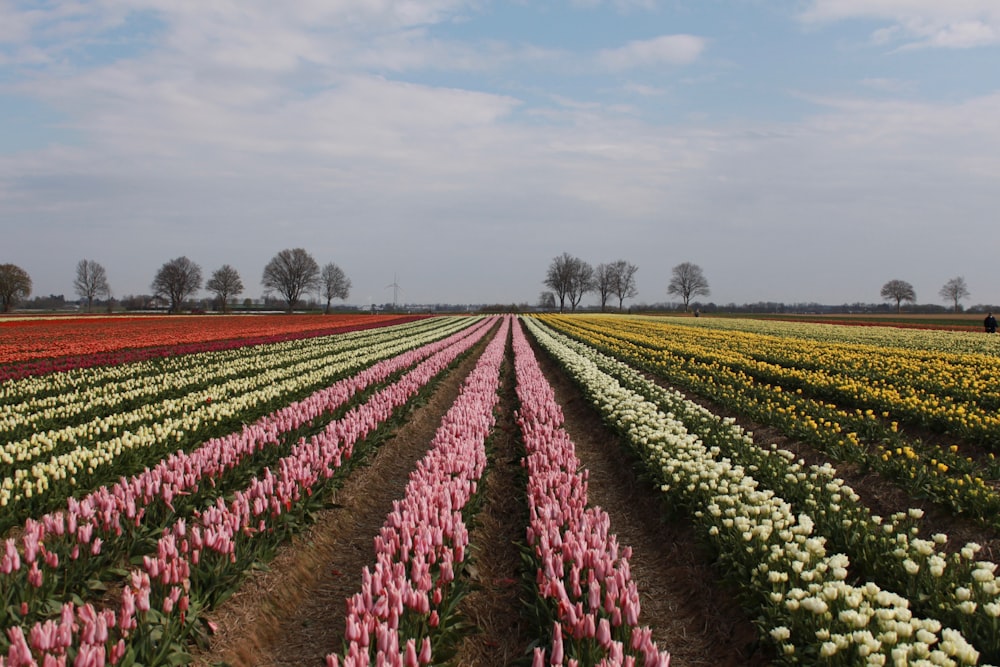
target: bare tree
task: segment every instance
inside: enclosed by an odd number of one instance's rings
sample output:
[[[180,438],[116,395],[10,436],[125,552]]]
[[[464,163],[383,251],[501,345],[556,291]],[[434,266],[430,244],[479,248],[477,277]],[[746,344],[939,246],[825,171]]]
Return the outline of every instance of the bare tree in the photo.
[[[680,296],[684,303],[685,311],[689,309],[690,299],[695,296],[708,296],[710,292],[709,285],[700,266],[689,262],[684,262],[672,268],[672,277],[667,290],[668,294],[672,294]]]
[[[916,298],[915,292],[913,286],[909,283],[902,280],[894,279],[889,281],[881,288],[881,297],[886,300],[895,300],[897,305],[897,314],[901,311],[901,301],[915,302]]]
[[[605,312],[607,301],[613,292],[613,288],[615,276],[613,265],[600,263],[594,271],[594,290],[598,293],[600,304],[601,312]]]
[[[558,299],[560,313],[565,310],[566,299],[569,299],[571,309],[575,311],[585,293],[595,290],[594,269],[588,263],[565,252],[560,256],[554,258],[547,271],[546,278],[543,284],[551,288]]]
[[[954,312],[958,313],[960,309],[960,301],[970,295],[967,285],[963,277],[959,276],[952,279],[945,283],[945,284],[938,293],[944,300],[953,302],[954,306]]]
[[[301,295],[318,287],[320,278],[320,269],[314,258],[305,250],[300,248],[282,250],[270,260],[263,271],[262,284],[265,288],[275,290],[285,298],[289,313],[293,310]]]
[[[230,298],[237,296],[244,292],[244,286],[237,270],[230,265],[225,264],[215,271],[207,282],[205,288],[209,291],[215,294],[222,304],[221,308],[223,313],[228,312],[228,303]]]
[[[626,298],[634,298],[638,293],[635,275],[638,269],[638,267],[624,260],[617,260],[611,264],[613,275],[611,290],[611,294],[617,296],[619,301],[619,310],[622,310],[623,302]]]
[[[574,269],[569,289],[567,296],[569,297],[572,311],[575,311],[586,293],[594,290],[596,283],[594,276],[594,269],[590,264],[577,258],[574,263]]]
[[[326,302],[325,313],[329,313],[331,300],[335,298],[345,299],[348,297],[351,286],[351,281],[340,267],[333,263],[329,263],[322,268],[320,277],[321,289]]]
[[[154,295],[164,298],[169,302],[169,312],[179,312],[185,299],[197,292],[202,287],[202,279],[201,268],[185,256],[183,256],[167,262],[159,269],[151,285]]]
[[[543,284],[551,288],[559,302],[559,311],[563,312],[565,308],[565,300],[572,286],[574,266],[575,262],[579,260],[564,252],[563,254],[553,259],[547,271],[546,278]]]
[[[550,291],[542,291],[539,296],[538,307],[543,310],[555,310],[556,305],[555,300],[555,294]]]
[[[0,310],[5,313],[10,312],[11,308],[19,301],[27,298],[31,294],[32,282],[28,273],[20,267],[13,264],[0,264]]]
[[[110,297],[110,288],[104,267],[96,261],[84,259],[79,261],[76,268],[76,277],[74,281],[74,288],[78,296],[86,300],[88,313],[91,309],[95,298],[101,296]]]

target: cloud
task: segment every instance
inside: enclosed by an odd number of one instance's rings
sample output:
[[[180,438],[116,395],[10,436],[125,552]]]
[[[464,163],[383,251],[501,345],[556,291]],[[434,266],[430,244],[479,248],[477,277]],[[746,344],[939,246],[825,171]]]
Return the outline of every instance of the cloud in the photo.
[[[1000,4],[992,0],[950,0],[946,2],[938,0],[813,0],[810,7],[799,16],[805,23],[817,23],[859,19],[887,21],[892,25],[874,30],[871,36],[873,43],[884,44],[899,40],[904,48],[970,48],[1000,43]]]
[[[637,68],[689,64],[697,60],[706,47],[706,39],[692,35],[678,34],[676,35],[665,35],[647,40],[633,41],[620,48],[603,50],[598,53],[597,60],[600,65],[609,70],[618,71]]]
[[[624,84],[623,89],[627,92],[642,97],[654,97],[664,95],[667,91],[663,88],[632,82]]]
[[[10,228],[3,245],[36,279],[38,293],[71,293],[72,267],[84,255],[105,263],[118,295],[147,291],[154,269],[170,257],[186,254],[210,271],[227,262],[241,270],[252,297],[264,263],[280,248],[301,246],[344,267],[357,287],[351,302],[392,300],[384,288],[397,271],[408,301],[501,302],[536,299],[546,264],[564,250],[595,263],[623,257],[640,265],[641,301],[664,301],[670,266],[685,260],[704,265],[719,303],[763,300],[876,301],[887,274],[913,281],[919,293],[931,294],[964,267],[972,289],[990,284],[991,251],[1000,243],[993,221],[1000,170],[1000,94],[943,104],[842,97],[810,97],[809,114],[771,123],[731,114],[724,123],[660,121],[634,109],[659,93],[629,69],[687,64],[703,56],[705,39],[673,34],[593,54],[605,71],[625,74],[593,85],[544,87],[541,76],[593,68],[594,60],[503,42],[449,39],[426,22],[461,20],[472,7],[462,2],[417,3],[300,1],[286,5],[246,1],[150,0],[158,17],[143,50],[105,59],[63,56],[107,40],[134,5],[118,0],[64,5],[96,12],[79,31],[72,20],[48,14],[7,30],[10,57],[34,47],[51,62],[1,86],[51,110],[75,141],[0,155],[0,216]],[[889,44],[917,40],[907,23],[880,14]],[[865,5],[825,2],[826,21],[861,17]],[[864,87],[905,91],[906,81],[869,78]],[[54,37],[32,41],[40,32],[72,36],[72,48]],[[520,77],[524,63],[536,66],[540,78]],[[629,93],[617,100],[606,93],[612,85]]]
[[[590,9],[602,6],[606,4],[614,7],[618,11],[622,13],[628,13],[634,10],[649,11],[656,9],[656,0],[571,0],[571,4],[575,6]]]
[[[895,94],[911,92],[916,89],[915,82],[896,79],[886,78],[865,78],[860,82],[863,86],[869,89],[885,93]]]

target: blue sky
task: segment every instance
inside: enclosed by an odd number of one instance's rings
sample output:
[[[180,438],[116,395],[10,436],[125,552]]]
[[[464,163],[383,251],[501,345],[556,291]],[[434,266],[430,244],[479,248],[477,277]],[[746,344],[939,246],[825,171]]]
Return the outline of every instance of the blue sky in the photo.
[[[994,268],[1000,235],[1000,3],[995,0],[732,0],[500,2],[450,0],[270,1],[118,0],[28,2],[0,0],[0,262],[16,262],[32,275],[35,294],[72,294],[73,267],[84,257],[104,264],[116,297],[146,292],[159,265],[184,254],[210,273],[227,262],[240,270],[248,297],[260,296],[262,267],[281,248],[305,247],[320,263],[337,262],[354,282],[349,304],[391,301],[394,274],[408,303],[536,302],[551,258],[567,251],[595,265],[622,258],[638,265],[639,303],[665,302],[671,267],[687,260],[703,267],[716,303],[768,301],[838,303],[879,301],[880,286],[892,278],[910,281],[921,303],[944,303],[937,292],[948,279],[963,275],[972,293],[965,305],[1000,302],[1000,281]]]

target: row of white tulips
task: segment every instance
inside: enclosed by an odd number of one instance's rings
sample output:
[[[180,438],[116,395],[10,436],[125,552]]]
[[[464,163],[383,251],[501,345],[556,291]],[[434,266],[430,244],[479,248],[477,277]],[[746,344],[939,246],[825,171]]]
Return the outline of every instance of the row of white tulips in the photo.
[[[27,519],[19,531],[20,539],[8,538],[0,565],[0,618],[5,617],[9,605],[41,600],[59,590],[75,590],[69,582],[82,580],[116,553],[120,556],[135,533],[156,533],[163,521],[180,518],[172,503],[176,498],[198,493],[201,488],[215,487],[234,469],[242,466],[260,452],[279,446],[293,432],[348,404],[358,394],[431,357],[444,354],[445,363],[471,344],[491,323],[483,321],[448,336],[375,363],[364,370],[246,425],[238,432],[209,440],[193,451],[174,453],[129,479],[123,476],[116,484],[101,488],[79,499],[70,497],[62,510]],[[43,580],[45,589],[23,598],[15,592],[41,588]],[[26,614],[36,613],[29,602]],[[342,421],[323,428],[338,428]],[[19,553],[15,545],[24,544]]]
[[[756,481],[751,470],[735,464],[715,447],[707,447],[682,421],[604,372],[590,359],[596,352],[573,349],[572,342],[529,319],[529,327],[539,341],[580,384],[607,421],[624,435],[652,472],[663,479],[662,491],[680,504],[712,518],[707,537],[719,553],[720,562],[733,572],[749,574],[752,592],[782,656],[790,663],[866,665],[906,664],[935,665],[978,664],[979,655],[958,630],[944,627],[937,619],[914,616],[907,599],[870,582],[848,583],[849,559],[843,554],[827,554],[825,537],[814,533],[814,522],[807,511],[795,512],[791,504]]]
[[[123,411],[121,406],[152,402],[160,397],[185,393],[192,387],[221,384],[227,379],[258,374],[272,369],[291,366],[369,346],[387,343],[395,337],[407,336],[413,330],[425,330],[440,325],[440,321],[419,320],[405,325],[365,330],[315,338],[286,341],[265,346],[257,345],[226,350],[168,357],[155,360],[47,374],[4,382],[0,399],[0,440],[6,453],[17,451],[9,446],[18,433],[47,431],[54,425],[66,425],[80,419],[80,414],[115,414]],[[99,428],[103,425],[98,421],[93,426]]]
[[[850,557],[855,571],[862,570],[879,584],[904,594],[920,611],[960,630],[974,646],[993,661],[1000,656],[1000,581],[996,576],[998,564],[979,558],[980,545],[971,543],[948,553],[948,536],[939,532],[928,539],[920,539],[917,523],[923,512],[917,508],[885,518],[873,514],[830,464],[808,466],[791,453],[774,446],[760,447],[731,419],[721,419],[677,392],[660,387],[626,364],[597,352],[576,340],[569,345],[589,358],[604,372],[658,406],[663,411],[674,414],[703,442],[718,448],[718,454],[752,471],[757,481],[794,504],[806,509],[816,524],[816,530]],[[680,485],[684,474],[668,466],[666,484]],[[766,568],[754,576],[766,574]]]
[[[38,622],[29,629],[14,626],[5,632],[11,640],[5,664],[16,666],[36,665],[36,658],[57,662],[75,654],[76,664],[101,665],[121,659],[162,664],[183,654],[170,655],[171,643],[189,633],[193,618],[205,603],[219,598],[219,579],[237,577],[255,558],[260,544],[280,533],[284,515],[306,499],[351,458],[355,445],[371,434],[460,355],[482,338],[492,325],[487,321],[401,357],[405,367],[421,359],[418,364],[309,438],[300,439],[290,453],[227,499],[219,498],[191,517],[175,517],[173,524],[165,526],[154,553],[144,556],[142,566],[131,571],[118,614],[112,609],[95,612],[93,604],[62,603],[62,622]],[[120,533],[124,509],[140,507],[155,497],[169,503],[162,488],[172,485],[175,495],[184,491],[175,485],[188,482],[184,475],[169,475],[160,466],[146,473],[148,484],[133,480],[116,487],[108,512],[90,510],[87,525]],[[60,567],[59,562],[49,563],[40,546],[46,540],[70,536],[65,516],[52,516],[27,527],[24,553],[3,561],[4,566],[16,563],[15,575],[28,569],[28,585],[37,588],[46,584],[40,572],[46,567]],[[322,398],[289,406],[272,424],[244,430],[245,438],[269,437],[272,427],[284,428],[324,412],[324,401],[337,401],[352,394],[332,388]],[[211,456],[227,460],[229,449],[247,450],[240,442],[229,441],[213,444]],[[385,379],[388,368],[370,375],[369,381]],[[95,635],[89,617],[96,617],[102,629]],[[94,539],[97,553],[106,547]],[[138,525],[142,512],[132,512]]]
[[[252,376],[232,379],[207,391],[198,391],[178,399],[149,404],[130,411],[106,416],[87,423],[33,436],[5,448],[4,456],[19,460],[40,458],[60,444],[69,442],[74,448],[34,462],[30,467],[17,469],[0,481],[0,507],[14,508],[37,495],[46,494],[52,485],[61,482],[72,490],[101,468],[109,466],[124,452],[148,447],[160,455],[173,448],[181,447],[203,430],[264,405],[281,402],[284,396],[301,392],[305,387],[317,386],[378,360],[447,335],[454,328],[437,328],[399,338],[393,333],[388,341],[330,357],[320,357],[307,363],[279,369],[275,368]],[[472,320],[456,320],[456,329],[471,324]]]

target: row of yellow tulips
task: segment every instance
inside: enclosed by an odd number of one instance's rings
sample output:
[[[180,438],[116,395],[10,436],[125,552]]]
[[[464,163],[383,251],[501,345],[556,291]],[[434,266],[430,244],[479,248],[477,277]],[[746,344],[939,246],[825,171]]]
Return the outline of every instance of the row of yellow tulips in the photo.
[[[727,408],[761,423],[774,426],[839,460],[851,461],[877,471],[896,482],[913,494],[933,499],[958,514],[964,514],[994,525],[1000,522],[1000,497],[992,483],[1000,474],[997,458],[991,454],[978,458],[965,455],[959,445],[944,446],[907,437],[889,411],[877,412],[871,408],[845,407],[811,396],[808,387],[789,388],[759,380],[754,375],[717,360],[700,360],[672,348],[678,344],[673,330],[656,337],[653,329],[641,336],[633,331],[646,324],[642,322],[616,323],[609,319],[595,320],[549,318],[552,324],[616,357],[658,375],[669,382],[709,398]],[[760,339],[762,348],[772,341]]]
[[[886,664],[900,660],[937,660],[931,664],[977,664],[980,650],[993,660],[999,653],[997,617],[1000,613],[1000,588],[994,576],[996,564],[976,561],[977,546],[970,544],[952,556],[943,556],[944,535],[921,541],[914,529],[919,512],[882,519],[872,516],[830,466],[807,468],[786,451],[760,447],[730,419],[720,419],[676,393],[659,387],[628,366],[535,324],[533,333],[580,384],[609,423],[619,430],[645,463],[672,504],[695,519],[718,554],[720,564],[745,591],[783,656],[789,661],[810,664]],[[834,547],[848,553],[830,553]]]

